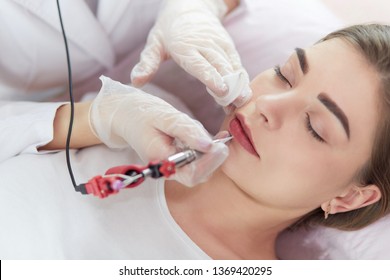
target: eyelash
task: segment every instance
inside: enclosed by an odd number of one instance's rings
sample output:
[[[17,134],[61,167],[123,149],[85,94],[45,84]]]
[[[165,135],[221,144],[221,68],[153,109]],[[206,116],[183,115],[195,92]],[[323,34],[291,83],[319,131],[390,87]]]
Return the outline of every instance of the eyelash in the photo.
[[[290,82],[288,80],[281,72],[281,70],[279,65],[276,65],[274,68],[274,70],[276,74],[278,77],[279,78],[284,82],[287,83],[292,89],[292,86]]]
[[[306,123],[306,128],[311,135],[318,141],[321,142],[325,142],[325,141],[313,128],[310,121],[310,117],[308,113],[306,113],[306,118],[305,125]]]
[[[306,113],[306,117],[305,124],[307,131],[318,141],[323,143],[325,141],[313,128],[310,121],[310,117],[308,113]],[[291,83],[288,80],[281,72],[280,66],[278,65],[277,64],[274,68],[274,70],[276,74],[282,81],[286,83],[291,87],[292,87]]]

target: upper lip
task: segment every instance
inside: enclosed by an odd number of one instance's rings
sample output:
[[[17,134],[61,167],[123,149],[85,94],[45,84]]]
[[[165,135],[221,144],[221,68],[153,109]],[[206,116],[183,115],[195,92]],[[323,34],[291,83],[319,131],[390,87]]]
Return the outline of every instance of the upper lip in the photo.
[[[236,116],[240,123],[243,129],[251,144],[254,149],[259,157],[260,157],[258,152],[254,144],[250,128],[248,126],[245,121],[245,117],[244,116],[240,114],[236,114]]]

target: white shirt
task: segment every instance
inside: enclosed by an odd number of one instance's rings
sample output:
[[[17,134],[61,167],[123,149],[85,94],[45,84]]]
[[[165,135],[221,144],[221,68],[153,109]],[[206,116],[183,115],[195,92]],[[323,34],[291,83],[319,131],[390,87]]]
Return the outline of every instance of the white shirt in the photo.
[[[37,147],[45,145],[53,139],[53,123],[56,110],[63,103],[45,103],[23,102],[18,102],[0,101],[0,142],[1,148],[0,159],[0,163],[12,157],[22,153],[37,153]]]
[[[148,179],[136,188],[122,190],[117,194],[104,199],[78,193],[74,191],[65,163],[65,152],[61,152],[43,155],[25,154],[14,157],[0,164],[1,185],[0,190],[0,219],[1,223],[0,240],[0,259],[210,259],[207,255],[184,233],[172,217],[167,206],[164,193],[164,180]],[[112,151],[102,146],[96,146],[71,153],[72,165],[77,183],[82,183],[116,165],[140,163],[138,156],[131,150]]]
[[[88,91],[95,90],[100,87],[99,76],[105,74],[126,83],[130,83],[130,70],[139,59],[139,53],[145,43],[148,32],[154,23],[160,4],[161,0],[115,0],[99,0],[96,4],[79,0],[62,0],[60,3],[63,21],[67,37],[71,59],[74,88],[74,94],[78,97]],[[62,35],[56,1],[48,0],[2,0],[0,12],[0,52],[2,57],[0,63],[0,100],[37,100],[41,101],[65,92],[67,88],[67,68],[64,43]],[[121,75],[114,77],[109,73],[122,65],[126,68]]]

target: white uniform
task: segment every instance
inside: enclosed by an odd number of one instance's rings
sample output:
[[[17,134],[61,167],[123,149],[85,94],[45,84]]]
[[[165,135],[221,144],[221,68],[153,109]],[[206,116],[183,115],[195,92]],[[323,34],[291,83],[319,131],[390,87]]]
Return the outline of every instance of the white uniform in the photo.
[[[154,22],[161,0],[141,0],[137,1],[119,0],[114,1],[108,0],[61,0],[60,4],[71,57],[72,69],[76,95],[80,95],[89,90],[96,90],[101,85],[97,78],[102,74],[108,75],[124,61],[128,70],[121,76],[125,82],[129,82],[129,75],[132,64],[137,62],[139,52],[133,53],[136,49],[141,49],[146,40],[147,34]],[[1,0],[0,19],[0,51],[1,55],[0,66],[0,99],[27,100],[43,100],[67,90],[67,69],[64,42],[62,36],[56,2],[51,0]],[[120,78],[109,75],[117,80]]]
[[[83,195],[74,191],[69,175],[64,165],[65,157],[64,152],[43,155],[23,154],[8,160],[6,164],[0,164],[1,183],[0,192],[0,219],[1,223],[0,240],[0,259],[210,259],[207,255],[184,233],[171,216],[165,200],[163,180],[148,179],[136,188],[123,190],[117,194],[102,200],[96,197]],[[82,183],[113,166],[141,162],[133,150],[129,150],[113,152],[103,146],[97,146],[71,153],[73,166],[77,182]]]

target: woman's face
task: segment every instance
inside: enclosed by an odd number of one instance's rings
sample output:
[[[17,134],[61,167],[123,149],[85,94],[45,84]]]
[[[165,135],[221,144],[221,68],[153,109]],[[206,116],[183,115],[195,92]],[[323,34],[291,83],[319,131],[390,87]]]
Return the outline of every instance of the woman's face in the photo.
[[[229,144],[230,154],[222,169],[241,189],[257,201],[269,206],[287,209],[300,209],[307,211],[318,207],[321,203],[340,195],[353,185],[353,177],[369,158],[372,146],[376,125],[379,119],[377,106],[379,98],[378,89],[379,82],[374,70],[354,48],[340,39],[333,39],[313,46],[305,50],[297,49],[284,64],[277,68],[266,71],[257,76],[251,83],[254,95],[251,101],[228,116],[223,125],[223,129],[228,129],[235,138]]]

